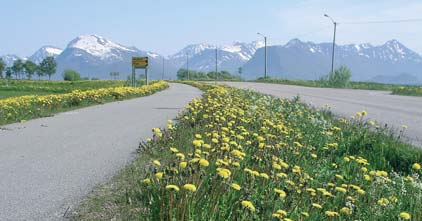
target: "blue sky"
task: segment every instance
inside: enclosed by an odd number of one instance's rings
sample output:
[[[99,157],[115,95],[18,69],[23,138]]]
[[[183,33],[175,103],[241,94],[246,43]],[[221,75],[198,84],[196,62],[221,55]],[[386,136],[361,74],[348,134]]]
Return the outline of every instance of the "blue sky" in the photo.
[[[174,53],[188,44],[204,42],[215,44],[222,44],[238,41],[248,42],[261,39],[255,33],[259,31],[268,35],[269,44],[284,44],[292,38],[298,38],[302,40],[320,42],[328,42],[332,40],[332,23],[322,15],[327,13],[340,22],[347,21],[356,21],[422,18],[422,0],[373,0],[369,1],[359,0],[352,1],[308,0],[297,1],[277,0],[208,0],[166,0],[122,0],[118,1],[102,0],[41,0],[37,1],[21,0],[0,0],[0,26],[2,30],[0,36],[0,54],[16,54],[22,56],[29,56],[42,45],[52,45],[64,48],[68,42],[77,36],[87,34],[96,34],[127,46],[134,46],[166,55]],[[381,44],[390,39],[397,39],[418,53],[422,53],[422,22],[414,23],[356,25],[339,25],[338,30],[338,44],[369,42],[373,44]]]

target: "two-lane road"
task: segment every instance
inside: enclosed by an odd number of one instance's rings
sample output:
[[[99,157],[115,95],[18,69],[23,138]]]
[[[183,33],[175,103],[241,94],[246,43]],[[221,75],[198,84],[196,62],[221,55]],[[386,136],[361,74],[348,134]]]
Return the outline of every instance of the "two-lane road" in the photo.
[[[422,146],[422,97],[403,96],[391,95],[389,91],[358,90],[350,89],[341,89],[319,88],[263,83],[241,82],[223,82],[221,83],[240,88],[246,88],[253,89],[259,92],[280,97],[291,98],[298,96],[304,101],[316,107],[323,107],[327,104],[334,113],[346,117],[350,117],[359,111],[366,110],[368,113],[368,119],[374,120],[379,123],[387,124],[397,129],[401,129],[402,125],[407,125],[409,129],[406,129],[405,134],[409,139],[410,142],[418,146]]]
[[[37,119],[22,123],[8,125],[1,127],[0,132],[0,220],[59,220],[68,208],[73,206],[97,184],[104,182],[114,174],[134,157],[140,141],[151,135],[151,127],[165,127],[167,120],[176,117],[178,112],[193,98],[200,95],[201,91],[193,87],[181,84],[171,84],[167,90],[145,97],[99,105],[58,114],[53,117]]]

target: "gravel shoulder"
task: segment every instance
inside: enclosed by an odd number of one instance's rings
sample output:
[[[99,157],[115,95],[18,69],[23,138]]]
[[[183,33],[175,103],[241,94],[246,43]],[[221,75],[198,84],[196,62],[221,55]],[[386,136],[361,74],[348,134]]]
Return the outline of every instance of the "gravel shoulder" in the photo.
[[[151,136],[151,127],[164,127],[168,119],[173,119],[177,114],[192,99],[201,95],[201,91],[191,86],[171,83],[168,89],[146,97],[104,104],[62,113],[51,117],[32,120],[27,122],[0,126],[0,220],[60,220],[67,209],[73,207],[97,185],[106,181],[134,158],[139,142]]]

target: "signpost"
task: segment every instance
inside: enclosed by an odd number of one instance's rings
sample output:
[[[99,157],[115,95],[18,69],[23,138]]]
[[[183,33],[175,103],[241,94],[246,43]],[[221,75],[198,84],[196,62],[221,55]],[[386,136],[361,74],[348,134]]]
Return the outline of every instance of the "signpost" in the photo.
[[[136,79],[135,70],[138,69],[144,69],[145,71],[146,85],[150,84],[149,83],[148,75],[147,71],[148,67],[148,57],[132,57],[132,86],[135,87],[136,87]]]

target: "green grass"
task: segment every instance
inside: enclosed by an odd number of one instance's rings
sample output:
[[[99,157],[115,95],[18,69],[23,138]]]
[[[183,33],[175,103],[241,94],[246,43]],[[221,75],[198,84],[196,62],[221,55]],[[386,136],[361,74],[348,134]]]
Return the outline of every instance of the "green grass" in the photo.
[[[422,161],[422,150],[402,142],[387,128],[375,127],[360,117],[353,120],[337,119],[330,112],[313,110],[298,100],[288,101],[250,91],[189,82],[191,84],[207,91],[200,100],[192,101],[174,128],[155,130],[153,140],[140,145],[139,156],[108,183],[98,188],[71,214],[74,220],[114,219],[119,220],[279,220],[272,217],[280,208],[288,213],[283,216],[296,220],[400,220],[399,214],[405,211],[411,214],[413,220],[422,220],[422,187],[420,178],[421,172],[410,169],[413,163]],[[183,189],[183,184],[194,184],[198,189],[193,193]],[[216,168],[225,168],[232,172],[223,179]],[[318,190],[313,197],[309,189],[322,188],[332,196],[325,196]],[[241,203],[245,199],[254,205],[255,210],[246,208]],[[285,199],[274,192],[275,187],[287,193]],[[170,184],[179,186],[180,191],[172,191],[165,188]],[[207,159],[209,166],[199,166],[198,159]],[[232,182],[239,184],[242,188],[236,191],[230,186]],[[338,216],[329,218],[325,211],[337,212]],[[184,161],[172,151],[176,149],[185,156]],[[378,205],[378,201],[384,198],[390,201],[385,205]],[[342,207],[351,210],[351,214],[341,213]],[[273,165],[286,163],[289,167],[278,168]],[[181,161],[188,162],[186,169],[178,165]],[[313,208],[312,203],[319,203],[323,209]],[[343,187],[347,193],[337,191],[335,187]],[[161,179],[155,177],[158,172],[165,173]],[[257,171],[254,176],[244,170]],[[154,164],[153,160],[159,160],[161,165]],[[410,177],[414,178],[413,182],[406,181]],[[310,213],[306,218],[301,212]],[[298,165],[298,171],[291,170]],[[365,180],[364,174],[372,180]],[[364,190],[363,195],[356,190]],[[286,177],[279,177],[283,172]],[[264,173],[270,177],[265,178]]]
[[[402,95],[415,96],[422,96],[422,87],[417,86],[386,84],[370,82],[349,82],[348,86],[345,88],[354,89],[375,90],[379,90],[392,91],[392,94]],[[320,81],[316,80],[293,80],[277,78],[260,78],[254,81],[256,82],[271,83],[278,84],[282,84],[302,86],[311,87],[330,87]]]
[[[52,92],[36,91],[15,91],[3,90],[5,91],[0,90],[0,99],[3,99],[11,97],[15,97],[27,95],[43,95],[52,94]]]
[[[83,91],[104,88],[118,87],[129,86],[127,81],[115,80],[93,80],[71,81],[66,81],[26,80],[8,80],[0,79],[0,99],[12,97],[16,97],[26,95],[36,95],[59,94],[68,93],[77,90]],[[145,80],[139,80],[137,83],[138,86],[141,86],[145,84]]]

